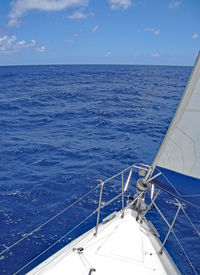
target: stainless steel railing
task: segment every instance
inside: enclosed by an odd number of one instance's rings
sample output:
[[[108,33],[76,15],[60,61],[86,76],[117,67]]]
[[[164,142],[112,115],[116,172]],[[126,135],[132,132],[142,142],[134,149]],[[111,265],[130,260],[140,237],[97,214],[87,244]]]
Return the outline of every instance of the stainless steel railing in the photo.
[[[123,218],[125,205],[124,202],[124,196],[126,192],[128,189],[131,179],[132,173],[133,173],[133,169],[138,169],[139,171],[143,171],[148,172],[149,168],[149,166],[142,164],[134,164],[121,172],[106,180],[101,182],[100,187],[99,199],[97,211],[97,217],[95,234],[93,235],[97,236],[98,232],[98,228],[100,219],[100,215],[101,209],[107,206],[120,197],[121,197],[121,202],[122,216]],[[104,185],[108,183],[112,180],[120,176],[121,176],[121,193],[116,196],[103,205],[102,204],[102,197]],[[124,185],[125,172],[126,173],[128,172],[127,180],[126,181]],[[141,196],[141,195],[142,194],[138,195]]]
[[[140,218],[139,220],[141,223],[149,211],[152,207],[153,206],[157,211],[161,217],[162,219],[168,227],[168,230],[166,235],[164,238],[163,242],[161,242],[161,246],[159,251],[157,252],[161,254],[162,254],[167,241],[169,238],[170,234],[173,234],[177,242],[185,257],[188,262],[194,273],[194,274],[198,274],[198,273],[189,257],[187,253],[176,234],[174,230],[175,223],[181,211],[184,215],[192,227],[193,230],[200,239],[200,233],[192,222],[190,218],[185,211],[184,207],[183,206],[180,201],[176,198],[175,199],[177,206],[177,208],[171,224],[170,224],[165,216],[158,206],[155,201],[158,197],[160,194],[160,190],[161,192],[160,188],[151,199],[151,202],[147,209],[142,213]],[[153,188],[155,187],[152,184]]]
[[[69,210],[74,206],[85,199],[89,194],[91,194],[99,189],[99,195],[98,204],[97,208],[93,211],[85,218],[79,223],[71,229],[38,255],[32,259],[26,264],[15,272],[12,274],[17,274],[26,268],[37,259],[44,254],[54,246],[60,242],[85,222],[91,217],[97,213],[97,217],[96,222],[95,231],[94,235],[97,236],[100,222],[101,210],[105,207],[109,205],[117,199],[121,198],[121,206],[122,218],[124,215],[124,213],[127,207],[134,206],[138,200],[142,198],[144,194],[144,192],[139,193],[135,196],[133,201],[126,206],[125,205],[125,195],[129,187],[132,177],[134,170],[139,170],[139,174],[144,177],[148,172],[150,170],[150,166],[142,164],[134,164],[129,167],[121,172],[115,175],[104,181],[101,181],[96,187],[91,190],[86,194],[77,200],[44,223],[32,231],[28,233],[22,238],[12,245],[4,250],[0,252],[0,256],[8,252],[13,248],[26,239],[34,234],[39,230],[59,216]],[[200,238],[200,234],[199,232],[191,221],[189,217],[186,213],[182,204],[176,199],[178,207],[171,224],[168,221],[158,206],[155,201],[157,200],[161,192],[161,189],[156,192],[152,192],[151,197],[151,201],[149,205],[146,209],[138,213],[139,217],[138,222],[142,222],[148,213],[152,209],[152,205],[155,208],[168,227],[168,230],[163,242],[162,242],[159,253],[162,254],[163,250],[168,239],[171,233],[173,234],[179,245],[195,274],[197,273],[192,263],[183,247],[177,237],[173,229],[176,221],[178,217],[181,210],[187,218],[192,226],[193,229],[197,234]],[[112,181],[117,179],[121,181],[121,192],[103,204],[102,202],[103,194],[105,186],[109,184]],[[152,190],[154,189],[154,185],[152,185]],[[155,176],[149,179],[152,180]]]

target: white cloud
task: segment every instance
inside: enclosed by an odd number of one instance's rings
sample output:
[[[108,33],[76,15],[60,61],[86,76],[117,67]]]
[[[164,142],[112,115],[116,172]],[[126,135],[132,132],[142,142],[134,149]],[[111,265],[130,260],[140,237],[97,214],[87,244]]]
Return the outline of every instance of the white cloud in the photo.
[[[31,42],[27,42],[24,40],[22,40],[18,41],[16,36],[14,35],[10,36],[4,35],[6,36],[0,37],[0,53],[7,53],[5,54],[16,52],[21,50],[25,48],[31,48],[35,46],[37,41],[33,40]]]
[[[85,11],[81,10],[77,10],[79,11],[75,11],[72,15],[68,16],[69,19],[84,19],[88,17],[88,15],[83,12]]]
[[[196,33],[192,35],[193,40],[194,39],[198,39],[199,37],[200,36]]]
[[[36,51],[41,52],[41,53],[47,51],[47,48],[44,46],[40,46],[42,47],[36,48]]]
[[[131,0],[108,0],[110,4],[110,8],[113,10],[119,9],[121,8],[126,9],[130,7],[131,5]]]
[[[153,28],[145,28],[144,31],[151,32],[155,35],[159,35],[160,34],[160,30],[157,30]]]
[[[78,33],[74,33],[73,36],[75,37],[79,37],[81,35]]]
[[[170,9],[179,8],[181,4],[181,1],[172,1],[169,3],[169,7]]]
[[[153,58],[154,57],[160,57],[160,54],[157,52],[151,54]]]
[[[97,24],[93,29],[92,31],[94,32],[98,32],[96,31],[100,28],[99,27]]]
[[[104,57],[109,57],[111,54],[110,50],[109,52],[108,50],[104,55]]]
[[[20,24],[20,20],[19,19],[25,15],[28,12],[32,10],[45,11],[60,11],[66,9],[77,7],[87,6],[88,2],[88,0],[12,0],[11,5],[11,10],[9,14],[8,13],[9,20],[8,25],[11,26],[16,26]]]

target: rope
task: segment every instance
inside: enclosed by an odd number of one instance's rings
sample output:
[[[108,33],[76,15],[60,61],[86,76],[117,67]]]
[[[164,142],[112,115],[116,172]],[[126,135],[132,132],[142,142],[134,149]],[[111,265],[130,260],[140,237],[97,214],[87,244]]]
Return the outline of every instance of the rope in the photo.
[[[138,168],[137,165],[132,165],[123,171],[110,178],[103,182],[99,184],[94,188],[80,198],[75,201],[70,205],[65,208],[54,216],[42,224],[32,231],[27,234],[22,238],[1,252],[0,251],[0,256],[21,242],[26,239],[34,233],[39,230],[46,225],[69,209],[82,200],[90,194],[96,190],[102,185],[127,171],[132,167],[133,168]],[[44,254],[58,243],[60,243],[63,239],[91,217],[93,215],[98,211],[98,208],[93,211],[93,212],[65,234],[52,244],[38,255],[35,257],[22,267],[13,274],[14,275],[18,274],[21,271],[27,267],[37,259]],[[174,231],[172,230],[173,234],[184,254],[190,265],[196,274],[197,274],[196,270],[195,270],[193,265],[183,247],[177,237]],[[181,207],[182,210],[185,215],[188,219],[193,228],[199,237],[200,237],[200,233],[192,222],[190,218],[185,211],[183,207]],[[119,193],[121,194],[117,196],[112,199],[103,206],[100,206],[100,209],[109,204],[114,200],[122,195],[124,193]],[[173,187],[178,195],[180,195],[179,193],[165,175],[163,175],[171,186]],[[168,192],[164,189],[160,188],[162,190],[166,192],[176,198],[177,196]],[[187,203],[189,202],[179,197],[182,201],[186,201]],[[138,198],[141,194],[134,199],[137,200]],[[189,203],[192,205],[197,207],[199,207],[195,205],[191,203]],[[158,209],[160,208],[156,207],[157,210],[160,213]],[[169,226],[168,222],[164,219],[168,225]],[[165,216],[161,214],[162,218]],[[128,207],[127,205],[124,210]],[[155,203],[153,204],[156,206]]]
[[[183,252],[191,267],[195,273],[197,275],[198,275],[198,274],[193,265],[191,261],[183,247],[179,240],[174,231],[172,231],[174,236],[178,243]]]
[[[91,190],[86,194],[74,202],[70,205],[68,206],[57,214],[51,218],[35,229],[27,234],[22,238],[10,246],[8,247],[0,253],[0,256],[18,244],[34,233],[39,230],[53,220],[69,209],[81,200],[83,199],[91,193],[95,191],[97,189],[98,189],[101,184],[100,184],[95,187],[95,188]]]
[[[157,169],[166,180],[169,184],[170,186],[171,184],[171,186],[178,195],[180,198],[181,196],[181,195],[178,190],[177,190],[173,184],[164,173],[161,172],[159,168],[156,167],[156,171]]]
[[[77,225],[56,241],[50,246],[38,255],[35,257],[21,268],[14,273],[13,275],[15,275],[17,274],[32,263],[41,256],[49,250],[58,243],[62,241],[66,236],[72,232],[83,223],[86,221],[93,215],[98,211],[98,208],[95,210],[88,216]],[[30,235],[53,219],[58,216],[65,211],[81,200],[88,195],[97,189],[102,185],[102,181],[99,185],[90,191],[82,197],[66,208],[59,213],[55,216],[50,219],[50,220],[46,222],[42,225],[30,233],[28,234]],[[29,236],[27,235],[16,243],[5,250],[7,250],[9,249],[27,237]],[[115,197],[115,198],[110,200],[109,203],[110,203],[115,199],[120,196],[122,195],[120,193],[120,195]],[[143,192],[137,196],[134,201],[136,201],[143,193]],[[106,205],[102,206],[101,205],[100,209],[104,207]],[[127,171],[129,169],[126,169],[123,171]],[[134,203],[132,201],[130,205]],[[127,206],[124,210],[129,207]],[[106,204],[107,206],[107,203]]]
[[[29,265],[45,253],[54,246],[58,243],[62,241],[66,236],[72,232],[83,223],[86,221],[93,215],[97,212],[97,209],[95,210],[88,216],[77,225],[73,228],[70,230],[64,235],[50,246],[45,250],[38,255],[26,264],[21,268],[14,273],[13,275],[15,275],[19,273],[21,271],[26,267]]]
[[[103,182],[102,182],[99,184],[94,188],[70,205],[68,206],[57,214],[42,224],[32,231],[28,233],[23,237],[13,244],[2,251],[0,252],[0,256],[18,244],[30,236],[34,233],[39,230],[53,220],[69,209],[77,203],[83,199],[91,193],[95,191],[97,189],[103,184],[101,183],[105,183],[113,179],[118,176],[127,171],[132,167],[134,168],[138,168],[136,163],[136,165],[132,165],[125,169],[121,172],[117,174],[112,177],[111,177]],[[141,165],[143,164],[138,164]]]
[[[192,206],[200,209],[200,206],[197,205],[191,202],[186,199],[183,198],[186,197],[198,197],[200,196],[199,194],[195,195],[181,195],[177,190],[172,183],[167,177],[166,175],[161,172],[158,168],[156,168],[162,175],[175,191],[178,194],[176,195],[172,193],[173,192],[167,190],[163,187],[162,187],[155,182],[154,183],[157,187],[166,193],[172,196],[173,197],[178,199]]]
[[[200,233],[196,227],[193,223],[188,215],[183,207],[181,208],[183,212],[188,219],[191,225],[197,234],[199,238],[200,237]]]

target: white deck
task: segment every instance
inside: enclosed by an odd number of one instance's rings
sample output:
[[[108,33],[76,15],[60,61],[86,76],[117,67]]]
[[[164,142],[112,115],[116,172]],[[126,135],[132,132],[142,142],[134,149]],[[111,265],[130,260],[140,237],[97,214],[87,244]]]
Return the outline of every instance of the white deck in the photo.
[[[121,214],[120,212],[109,222],[100,225],[97,237],[94,236],[94,229],[88,232],[77,239],[49,258],[44,262],[30,272],[29,274],[42,274],[55,275],[59,274],[80,275],[95,275],[142,274],[180,274],[172,261],[165,251],[162,255],[156,252],[159,250],[160,244],[156,237],[155,237],[145,221],[142,225],[135,220],[135,211],[129,209],[126,210],[124,218],[121,218]],[[78,248],[83,248],[82,253],[75,249]]]

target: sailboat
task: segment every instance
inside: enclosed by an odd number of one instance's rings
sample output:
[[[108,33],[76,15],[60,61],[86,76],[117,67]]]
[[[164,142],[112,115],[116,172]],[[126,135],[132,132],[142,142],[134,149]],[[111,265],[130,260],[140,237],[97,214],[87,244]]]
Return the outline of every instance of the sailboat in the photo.
[[[164,139],[152,165],[138,164],[134,164],[116,175],[102,182],[89,193],[99,190],[99,201],[96,209],[87,217],[53,244],[50,248],[55,244],[61,241],[84,223],[92,216],[96,215],[96,226],[69,243],[57,252],[32,269],[28,274],[60,274],[78,275],[143,274],[181,274],[165,247],[166,242],[172,233],[177,240],[179,245],[181,245],[173,229],[180,212],[184,215],[199,238],[200,234],[185,211],[183,204],[186,203],[198,208],[197,201],[200,197],[200,152],[200,129],[199,125],[200,119],[200,55],[199,53],[184,93],[173,119]],[[170,223],[164,214],[159,208],[156,202],[161,190],[163,190],[173,197],[177,207],[175,214]],[[147,219],[147,215],[152,209],[157,210],[168,228],[167,233],[162,241],[159,238],[159,233],[150,220]],[[121,187],[120,194],[106,202],[103,201],[103,194],[105,186],[116,179],[120,179]],[[101,220],[102,209],[117,200],[121,202],[121,211],[113,213]],[[125,203],[125,197],[130,185],[136,181],[135,192],[134,196],[129,196]],[[16,274],[21,272],[36,260],[47,252],[48,248],[21,268]],[[183,254],[188,261],[194,274],[198,273],[183,248]],[[132,180],[138,171],[137,181]],[[78,204],[88,194],[77,200]],[[182,192],[186,189],[186,193]]]

